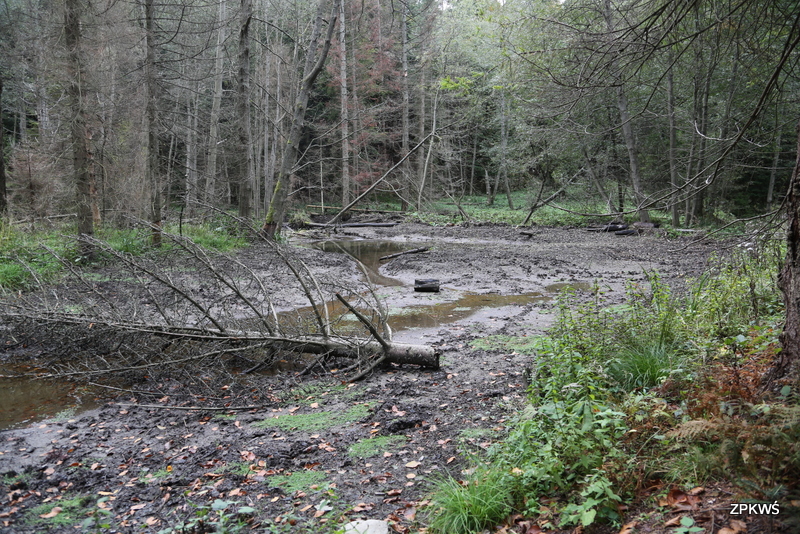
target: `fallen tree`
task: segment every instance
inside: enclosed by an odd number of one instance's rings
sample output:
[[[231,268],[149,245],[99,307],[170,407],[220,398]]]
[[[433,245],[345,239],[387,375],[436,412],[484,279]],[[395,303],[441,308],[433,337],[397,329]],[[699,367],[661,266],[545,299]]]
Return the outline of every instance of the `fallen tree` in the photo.
[[[339,372],[352,372],[350,379],[360,378],[380,364],[409,364],[438,369],[438,353],[430,346],[393,343],[387,321],[388,314],[370,286],[352,281],[345,285],[340,276],[317,277],[298,251],[270,241],[262,241],[254,264],[247,264],[231,256],[203,249],[187,238],[164,233],[173,246],[165,251],[137,256],[120,252],[100,240],[92,240],[97,250],[112,260],[116,270],[111,274],[88,271],[51,250],[44,251],[61,262],[68,274],[56,285],[41,284],[37,289],[21,294],[6,294],[0,303],[0,316],[6,324],[19,326],[0,333],[9,345],[17,342],[15,335],[28,336],[23,344],[45,345],[59,376],[74,376],[159,369],[177,365],[186,367],[184,374],[197,374],[197,364],[214,369],[234,359],[250,371],[287,360],[295,362],[293,370],[305,372],[343,360],[351,362]],[[302,295],[309,306],[287,305],[286,294]],[[331,305],[337,298],[357,320],[356,324]],[[313,361],[295,355],[313,355]],[[308,256],[319,252],[301,251]]]

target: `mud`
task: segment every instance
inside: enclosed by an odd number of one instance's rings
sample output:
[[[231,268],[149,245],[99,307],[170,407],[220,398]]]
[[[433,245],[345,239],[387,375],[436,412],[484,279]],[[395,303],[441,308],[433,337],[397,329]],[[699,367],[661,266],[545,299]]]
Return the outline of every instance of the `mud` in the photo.
[[[446,473],[460,477],[467,455],[501,438],[506,422],[523,403],[526,389],[524,371],[531,363],[529,356],[474,350],[469,342],[493,334],[532,335],[544,331],[552,320],[552,296],[560,283],[583,290],[597,283],[612,299],[621,299],[627,283],[646,283],[646,271],[656,271],[677,288],[703,270],[718,245],[710,241],[691,244],[659,235],[620,237],[574,229],[541,228],[530,238],[507,226],[447,227],[402,224],[392,228],[348,229],[347,238],[387,240],[406,248],[432,246],[429,252],[398,257],[383,265],[380,272],[403,285],[378,288],[388,307],[396,312],[419,306],[442,305],[457,309],[463,299],[502,297],[509,301],[494,307],[475,306],[475,313],[397,330],[396,341],[435,344],[442,353],[442,369],[431,371],[408,366],[383,369],[353,385],[344,384],[334,368],[322,376],[302,378],[290,373],[260,376],[257,394],[237,384],[215,384],[216,394],[199,394],[172,380],[150,381],[109,391],[100,408],[0,432],[0,533],[71,532],[91,514],[107,518],[113,532],[156,532],[197,517],[197,510],[220,499],[252,507],[257,511],[240,519],[280,532],[301,531],[301,525],[336,524],[344,519],[388,518],[399,532],[411,532],[424,523],[423,504],[432,482]],[[315,272],[340,283],[363,277],[349,256],[303,247],[297,251]],[[392,444],[379,447],[374,457],[355,454],[353,445],[384,435],[397,438]],[[415,278],[440,279],[441,293],[413,293]],[[264,250],[254,246],[238,255],[239,260],[255,267],[264,261]],[[306,245],[333,236],[314,231],[294,234],[292,243]],[[289,307],[302,303],[300,292],[281,290],[281,305]],[[51,517],[40,518],[62,503],[78,503]],[[227,411],[225,406],[252,406],[245,410]],[[319,424],[305,427],[301,415]],[[264,270],[265,277],[286,275]]]

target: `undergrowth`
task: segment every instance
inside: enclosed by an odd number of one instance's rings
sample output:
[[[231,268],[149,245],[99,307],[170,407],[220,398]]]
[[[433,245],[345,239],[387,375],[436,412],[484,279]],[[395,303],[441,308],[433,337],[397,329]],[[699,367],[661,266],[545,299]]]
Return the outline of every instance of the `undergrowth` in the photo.
[[[79,248],[75,238],[76,230],[71,225],[47,230],[25,231],[0,221],[0,290],[24,290],[41,283],[52,282],[64,271],[63,261],[78,264],[85,263],[79,252]],[[240,229],[222,220],[202,224],[166,225],[164,231],[187,237],[204,248],[227,252],[243,247],[247,244],[245,236]],[[94,237],[105,242],[112,250],[134,255],[141,255],[152,251],[150,229],[98,227]],[[100,252],[94,262],[103,262],[111,257]],[[161,249],[168,250],[173,246],[167,239]]]
[[[474,473],[463,480],[443,479],[432,492],[429,518],[432,532],[465,534],[493,526],[512,513],[534,518],[542,528],[621,522],[620,507],[651,479],[680,484],[697,484],[718,475],[736,483],[746,497],[760,499],[796,496],[800,474],[800,411],[796,392],[786,385],[778,398],[762,399],[759,380],[775,353],[781,309],[774,273],[778,272],[781,253],[768,247],[757,254],[742,252],[714,261],[708,271],[677,294],[653,272],[647,273],[647,283],[629,286],[624,304],[610,305],[597,286],[589,302],[566,290],[558,298],[557,319],[547,335],[514,339],[500,336],[478,339],[472,346],[483,350],[516,351],[532,355],[527,407],[518,414],[505,439],[491,446],[486,455],[474,458]],[[491,506],[473,505],[491,492]]]

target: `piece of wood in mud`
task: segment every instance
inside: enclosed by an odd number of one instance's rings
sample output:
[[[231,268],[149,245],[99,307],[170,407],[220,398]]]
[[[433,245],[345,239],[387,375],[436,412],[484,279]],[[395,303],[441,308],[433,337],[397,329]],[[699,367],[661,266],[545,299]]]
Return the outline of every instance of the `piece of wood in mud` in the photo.
[[[430,247],[423,247],[401,252],[388,255],[379,258],[379,261],[383,261],[409,254],[412,254],[426,252],[430,250]]]
[[[328,228],[347,228],[370,227],[392,227],[397,225],[397,222],[387,223],[349,223],[339,224],[319,223],[315,223],[307,223],[307,226],[313,227]]]

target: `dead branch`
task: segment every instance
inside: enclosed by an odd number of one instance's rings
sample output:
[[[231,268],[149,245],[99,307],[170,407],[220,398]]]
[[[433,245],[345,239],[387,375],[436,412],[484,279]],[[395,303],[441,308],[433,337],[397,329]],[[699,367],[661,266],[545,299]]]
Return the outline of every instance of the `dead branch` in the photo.
[[[383,261],[410,254],[421,253],[429,251],[431,247],[423,247],[410,250],[392,254],[384,256],[379,258],[379,261]]]

